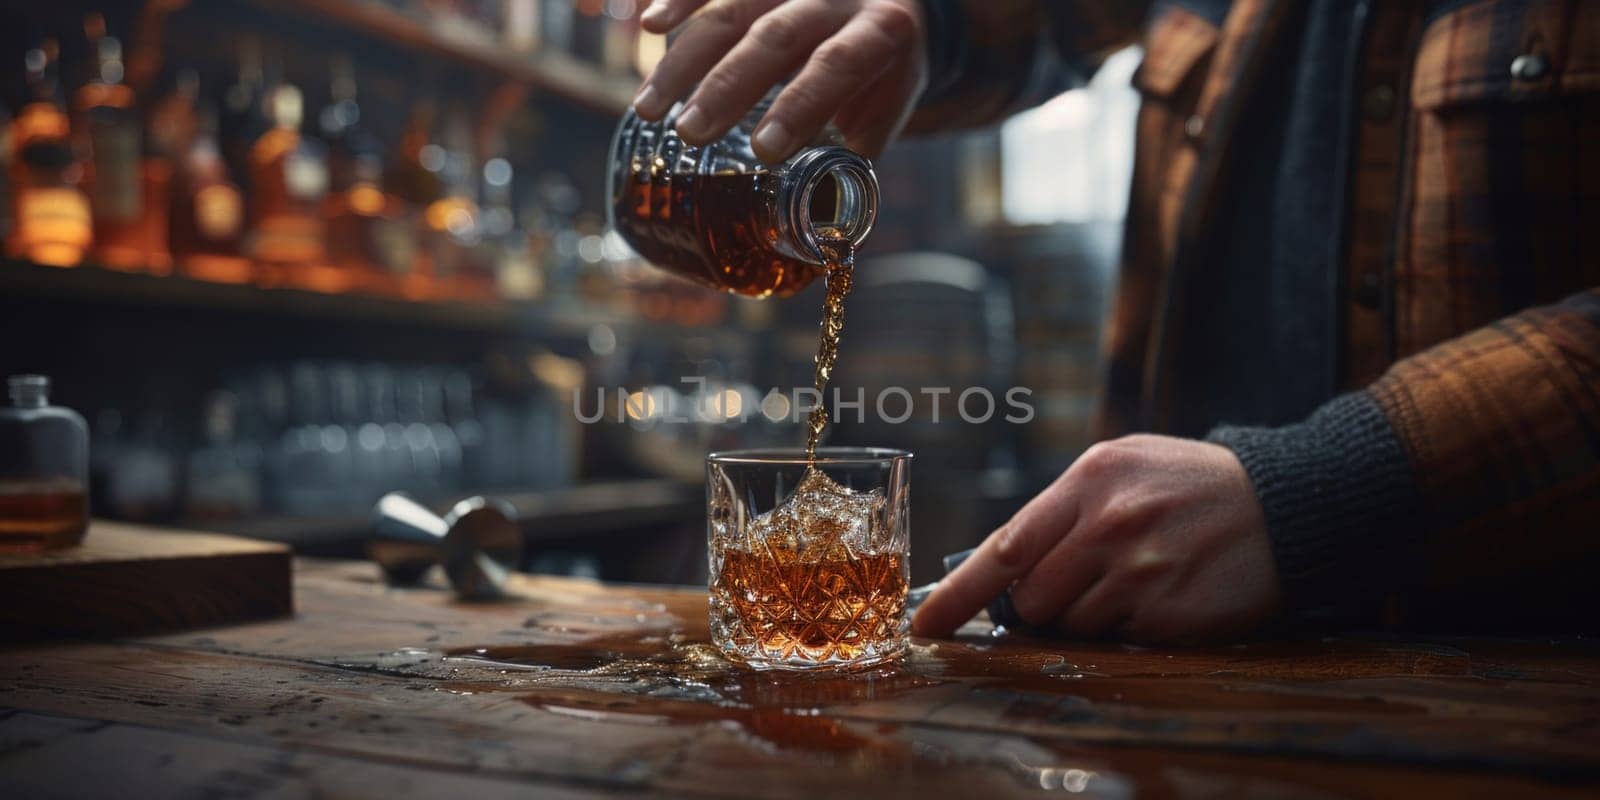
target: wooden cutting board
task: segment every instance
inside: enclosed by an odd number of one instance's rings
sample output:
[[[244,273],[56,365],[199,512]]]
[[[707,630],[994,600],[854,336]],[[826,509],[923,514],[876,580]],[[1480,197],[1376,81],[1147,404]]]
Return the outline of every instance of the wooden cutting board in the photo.
[[[202,627],[292,615],[291,553],[285,546],[228,536],[94,520],[81,547],[30,555],[0,555],[0,641],[10,642],[63,637],[107,637]]]

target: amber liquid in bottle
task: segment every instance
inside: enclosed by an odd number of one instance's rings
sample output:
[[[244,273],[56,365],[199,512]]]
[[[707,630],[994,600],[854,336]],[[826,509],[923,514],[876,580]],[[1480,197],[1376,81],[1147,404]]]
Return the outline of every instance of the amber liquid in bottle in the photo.
[[[416,260],[415,234],[403,200],[387,188],[380,141],[362,126],[355,71],[349,56],[340,56],[332,63],[331,103],[318,114],[321,133],[328,146],[328,171],[331,186],[324,207],[329,268],[317,273],[329,291],[357,288],[383,294],[395,294],[399,276],[409,271]]]
[[[330,193],[325,203],[328,251],[332,266],[341,271],[342,276],[328,281],[329,286],[349,287],[357,285],[382,293],[393,292],[395,270],[387,265],[398,264],[408,269],[415,256],[415,246],[406,243],[404,235],[395,236],[392,229],[406,224],[403,202],[384,191],[378,178],[361,178],[346,188]]]
[[[173,226],[171,211],[179,202],[177,194],[184,189],[181,180],[185,159],[200,133],[200,120],[196,105],[200,80],[193,70],[185,70],[179,76],[173,88],[150,108],[147,115],[143,172],[146,261],[153,272],[170,272],[173,264],[171,235]]]
[[[475,160],[469,126],[463,113],[457,108],[447,120],[441,138],[443,157],[438,173],[442,182],[442,197],[426,206],[422,213],[422,233],[423,255],[439,296],[455,299],[475,299],[474,277],[485,273],[475,262],[475,247],[481,235],[482,213],[475,198],[477,194],[473,178]]]
[[[87,529],[88,519],[87,495],[81,485],[72,480],[34,482],[0,482],[0,553],[26,553],[71,546],[81,542]]]
[[[52,41],[28,53],[28,80],[35,99],[21,109],[10,125],[9,183],[12,224],[6,245],[8,255],[51,266],[76,267],[84,258],[94,238],[88,198],[81,188],[85,170],[70,139],[70,121],[55,97],[57,49]]]
[[[226,167],[214,140],[203,134],[186,154],[177,178],[172,200],[169,224],[170,246],[183,274],[206,281],[237,284],[250,283],[254,275],[253,264],[241,254],[241,244],[245,212],[242,192],[229,178]]]
[[[258,261],[259,277],[268,283],[295,282],[326,262],[324,235],[323,204],[327,188],[325,155],[299,132],[304,103],[298,90],[286,84],[276,88],[269,98],[275,126],[261,135],[249,152],[252,220],[249,252]]]
[[[163,265],[150,265],[149,227],[144,206],[152,187],[146,187],[142,166],[142,133],[133,90],[123,82],[120,42],[106,34],[104,19],[91,13],[85,29],[96,52],[94,77],[74,94],[74,127],[81,152],[87,154],[87,187],[93,214],[95,259],[102,266],[123,270],[145,270],[153,266],[161,272]]]
[[[790,296],[826,272],[824,267],[782,255],[771,248],[778,232],[755,214],[777,190],[775,177],[767,173],[678,176],[668,179],[634,169],[615,200],[614,223],[638,248],[641,255],[658,267],[711,288],[757,297]],[[832,197],[830,191],[816,191],[816,198]],[[829,214],[818,212],[817,218],[830,218]]]
[[[425,102],[415,106],[396,150],[386,166],[383,184],[386,193],[398,198],[401,208],[427,209],[444,196],[444,187],[436,171],[424,164],[424,154],[432,145],[430,132],[435,120],[435,110]],[[388,225],[384,243],[384,264],[390,271],[388,282],[396,292],[410,299],[430,299],[438,294],[431,262],[422,252],[426,235],[422,230],[423,220],[417,219],[417,230],[403,230],[410,226]]]

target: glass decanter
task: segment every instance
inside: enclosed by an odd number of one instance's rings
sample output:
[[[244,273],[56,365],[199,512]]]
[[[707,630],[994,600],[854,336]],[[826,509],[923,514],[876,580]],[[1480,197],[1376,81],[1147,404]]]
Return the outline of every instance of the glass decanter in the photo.
[[[7,380],[12,406],[0,409],[0,552],[33,552],[75,545],[82,541],[88,525],[88,428],[83,418],[73,410],[48,404],[49,379],[38,375],[16,375]]]
[[[636,251],[660,268],[711,288],[757,297],[792,295],[825,273],[827,258],[820,239],[833,232],[858,246],[869,233],[876,218],[879,188],[870,160],[842,146],[832,130],[781,164],[763,164],[750,147],[752,133],[778,92],[776,88],[721,139],[700,147],[685,145],[673,127],[682,104],[656,123],[644,121],[631,109],[623,117],[611,145],[608,169],[608,206],[611,224]]]

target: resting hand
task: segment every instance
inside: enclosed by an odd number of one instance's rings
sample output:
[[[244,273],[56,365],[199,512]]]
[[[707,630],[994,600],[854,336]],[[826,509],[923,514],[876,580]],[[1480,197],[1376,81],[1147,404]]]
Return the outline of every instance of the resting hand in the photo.
[[[1028,623],[1082,638],[1113,636],[1146,643],[1188,643],[1236,638],[1255,630],[1276,614],[1280,604],[1279,584],[1263,514],[1243,467],[1230,450],[1215,444],[1142,434],[1097,444],[983,543],[975,554],[949,575],[919,609],[912,630],[923,636],[947,636],[1010,586],[1016,614]]]

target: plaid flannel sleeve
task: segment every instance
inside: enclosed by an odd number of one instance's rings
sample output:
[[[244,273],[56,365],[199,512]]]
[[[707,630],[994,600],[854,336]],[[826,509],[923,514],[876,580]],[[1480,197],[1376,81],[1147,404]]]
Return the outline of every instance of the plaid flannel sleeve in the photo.
[[[1482,608],[1520,608],[1522,613],[1565,615],[1564,604],[1593,593],[1593,570],[1600,566],[1600,287],[1549,306],[1535,307],[1401,360],[1368,389],[1336,399],[1302,423],[1281,428],[1218,428],[1209,438],[1233,449],[1249,472],[1266,515],[1290,611],[1303,618],[1372,622],[1387,594],[1433,610],[1420,616],[1436,620]],[[1509,614],[1500,621],[1518,625],[1529,620]]]
[[[1150,4],[1145,0],[1057,0],[924,0],[928,31],[929,83],[918,109],[906,129],[910,132],[977,126],[996,120],[1011,112],[1043,100],[1086,79],[1107,55],[1134,41]]]

